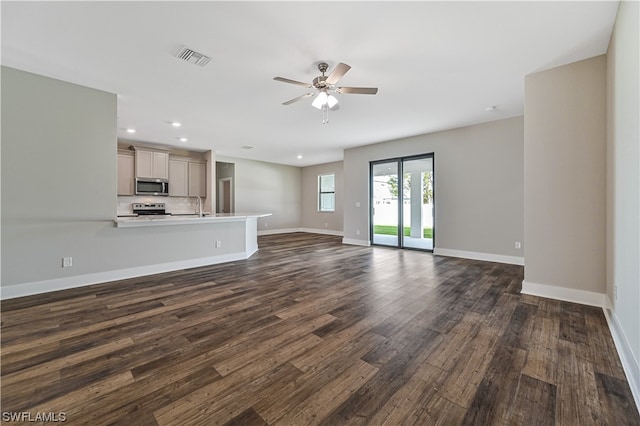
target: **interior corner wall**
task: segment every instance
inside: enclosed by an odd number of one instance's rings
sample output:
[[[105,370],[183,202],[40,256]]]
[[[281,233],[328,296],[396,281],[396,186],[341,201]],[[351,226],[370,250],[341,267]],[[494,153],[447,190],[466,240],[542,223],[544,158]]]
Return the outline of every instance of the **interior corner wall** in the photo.
[[[302,228],[309,231],[315,231],[325,233],[338,234],[342,234],[343,230],[343,200],[344,196],[343,185],[343,161],[304,167],[302,170]],[[322,174],[335,174],[335,212],[318,212],[318,176]]]
[[[235,213],[271,213],[271,216],[258,219],[258,233],[284,232],[299,229],[301,225],[301,182],[302,172],[300,167],[290,166],[260,161],[217,155],[216,161],[234,164],[234,189]]]
[[[607,55],[607,251],[606,278],[612,331],[637,403],[640,407],[640,123],[640,88],[639,84],[640,66],[639,26],[640,4],[636,1],[621,1]]]
[[[525,82],[524,157],[524,208],[525,274],[523,289],[534,286],[552,291],[556,289],[567,289],[577,295],[605,294],[605,199],[606,81],[606,59],[603,55],[526,76]]]
[[[434,153],[435,241],[436,251],[442,249],[467,255],[492,255],[482,257],[488,260],[498,256],[521,260],[523,250],[515,248],[515,241],[523,242],[523,117],[516,117],[427,134],[344,150],[344,242],[366,245],[370,243],[369,230],[369,165],[371,161],[423,154]]]

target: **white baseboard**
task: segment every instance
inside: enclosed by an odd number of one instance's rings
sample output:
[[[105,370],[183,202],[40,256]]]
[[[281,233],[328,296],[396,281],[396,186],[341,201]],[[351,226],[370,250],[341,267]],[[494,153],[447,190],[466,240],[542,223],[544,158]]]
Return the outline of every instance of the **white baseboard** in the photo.
[[[284,229],[262,230],[257,232],[259,236],[266,235],[270,235],[300,232],[322,234],[327,235],[342,236],[344,232],[339,231],[323,229],[305,228],[288,228]]]
[[[343,244],[353,245],[366,246],[371,246],[370,241],[366,240],[353,239],[349,238],[343,238],[342,241]]]
[[[589,291],[581,290],[523,281],[521,293],[531,295],[576,303],[604,308],[608,307],[605,293],[598,293]]]
[[[286,229],[280,229],[258,230],[258,233],[257,231],[258,236],[267,235],[283,234],[288,233],[303,232],[298,228],[290,228]]]
[[[343,236],[343,232],[342,231],[338,231],[325,229],[302,228],[300,228],[300,232],[312,233],[319,234],[328,235],[339,236]]]
[[[501,255],[486,253],[466,251],[450,249],[440,248],[436,247],[434,250],[434,255],[446,256],[464,258],[468,259],[485,261],[517,265],[524,265],[524,258],[522,257]]]
[[[0,287],[0,299],[3,300],[85,286],[119,280],[191,268],[248,259],[258,250],[254,250],[250,252],[239,252],[202,258],[136,267],[60,278],[35,282]]]
[[[640,412],[640,362],[634,356],[629,342],[620,325],[614,312],[609,309],[603,309],[608,324],[626,376],[634,398],[637,407]],[[607,295],[606,297],[608,306],[612,306]]]
[[[267,230],[258,231],[258,236],[279,234],[300,232],[322,234],[326,235],[343,236],[343,233],[342,231],[338,231],[322,229],[304,228],[291,228],[287,229],[276,229],[265,231]],[[345,238],[343,237],[342,242],[344,244],[364,246],[371,246],[370,242],[367,240],[361,240]]]

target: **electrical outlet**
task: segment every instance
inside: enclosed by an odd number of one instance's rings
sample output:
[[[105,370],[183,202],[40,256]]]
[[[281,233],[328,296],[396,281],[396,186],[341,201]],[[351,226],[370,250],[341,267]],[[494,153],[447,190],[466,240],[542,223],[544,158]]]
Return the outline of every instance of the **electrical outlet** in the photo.
[[[72,257],[63,257],[62,260],[62,266],[63,268],[72,267]]]
[[[264,225],[266,227],[268,227],[268,222],[265,222]]]
[[[356,231],[356,235],[360,235],[360,231],[358,228]]]
[[[328,223],[326,221],[324,224],[325,227],[328,227]]]
[[[357,207],[360,207],[361,205],[361,204],[359,201],[355,203],[356,208]]]
[[[221,248],[221,241],[219,240],[218,239],[215,243],[215,248]]]
[[[515,243],[515,249],[521,249],[521,242],[517,241]]]

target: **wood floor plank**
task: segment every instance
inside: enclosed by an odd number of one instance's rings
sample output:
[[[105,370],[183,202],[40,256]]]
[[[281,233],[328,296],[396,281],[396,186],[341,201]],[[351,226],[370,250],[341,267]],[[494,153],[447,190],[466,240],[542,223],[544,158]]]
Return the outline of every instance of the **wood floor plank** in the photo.
[[[426,361],[432,349],[436,347],[442,338],[440,334],[428,329],[419,335],[415,335],[413,339],[389,360],[380,367],[376,374],[329,415],[323,419],[320,424],[327,425],[343,424],[347,422],[353,424],[367,424],[394,393],[398,391],[404,384],[418,369],[421,363]]]
[[[164,374],[147,377],[123,388],[118,390],[118,398],[110,398],[107,402],[99,400],[87,403],[83,408],[82,415],[74,416],[68,420],[70,424],[127,424],[131,425],[148,424],[157,425],[153,412],[166,405],[168,401],[179,399],[202,387],[222,378],[210,365],[201,368],[176,370],[164,369]]]
[[[506,419],[508,419],[513,406],[520,378],[522,368],[526,359],[526,351],[499,343],[497,349],[472,401],[462,424],[467,425],[495,425],[506,424]]]
[[[494,359],[494,355],[497,349],[498,341],[498,337],[491,328],[481,327],[474,334],[469,336],[469,342],[456,358],[454,365],[442,365],[449,368],[449,373],[446,380],[441,387],[440,392],[443,397],[463,407],[468,408],[471,404],[478,391],[487,370]]]
[[[124,347],[134,345],[131,337],[127,337],[89,350],[76,353],[70,356],[54,360],[23,370],[18,371],[2,376],[2,381],[4,385],[13,385],[25,380],[48,374],[55,371],[59,371],[66,367],[76,364],[82,361],[93,359],[101,355],[113,352]]]
[[[610,424],[625,426],[636,426],[640,425],[640,417],[638,414],[638,408],[632,403],[633,397],[625,380],[623,380],[600,373],[595,373],[596,383],[599,399],[601,403],[605,408],[607,413],[610,413]]]
[[[624,380],[626,379],[622,365],[615,348],[612,337],[608,332],[608,325],[602,311],[594,310],[590,310],[585,313],[585,323],[587,330],[587,334],[588,346],[587,344],[588,359],[593,363],[595,371],[602,374]]]
[[[421,364],[415,374],[395,393],[390,398],[370,420],[369,425],[385,425],[418,424],[418,417],[421,417],[422,411],[428,407],[432,398],[437,397],[439,390],[446,379],[448,372],[426,362]],[[460,407],[463,417],[466,410]],[[428,421],[421,424],[431,424]]]
[[[523,374],[520,378],[517,392],[514,400],[514,404],[510,411],[509,416],[504,423],[508,424],[529,424],[541,426],[552,426],[555,424],[556,408],[556,386],[531,377]],[[536,410],[531,410],[532,405],[536,407]]]
[[[447,371],[452,370],[459,362],[461,357],[465,358],[464,362],[468,361],[469,354],[476,348],[473,345],[473,339],[478,333],[481,326],[481,316],[470,312],[464,316],[460,320],[443,339],[441,344],[429,359],[429,363]],[[467,351],[467,346],[471,344],[472,347]]]
[[[239,371],[198,389],[191,393],[157,410],[154,414],[159,425],[189,424],[223,424],[238,416],[251,406],[251,400],[246,399],[246,395],[252,395],[252,392],[258,392],[270,383],[293,380],[302,373],[289,363],[277,364],[275,368],[267,369],[263,368],[270,362],[258,364],[252,364],[253,374]]]
[[[558,373],[559,381],[557,394],[558,402],[556,417],[556,425],[565,426],[579,424],[607,424],[604,413],[600,410],[600,405],[596,380],[593,365],[581,356],[580,345],[560,338],[558,345]]]
[[[64,412],[69,425],[313,425],[504,425],[527,424],[640,426],[640,417],[601,309],[520,294],[524,267],[433,255],[418,251],[344,245],[340,237],[301,233],[259,236],[260,250],[248,259],[1,301],[0,394],[3,412]]]
[[[324,345],[312,351],[307,352],[293,359],[291,363],[304,372],[295,382],[271,387],[266,390],[254,407],[261,417],[270,423],[274,423],[287,414],[292,408],[315,396],[316,392],[321,392],[324,386],[341,375],[353,365],[357,365],[361,363],[360,357],[380,341],[381,337],[373,333],[362,334],[362,331],[355,328],[341,332],[339,338],[335,338],[329,347],[336,348],[335,351],[326,352]],[[358,336],[353,338],[348,336]]]
[[[522,373],[550,384],[558,384],[557,351],[559,336],[559,321],[538,314],[533,321],[533,326],[527,359]]]
[[[224,422],[224,426],[269,426],[252,408],[249,408],[237,416],[225,423]]]
[[[79,418],[84,417],[82,411],[85,404],[105,397],[134,382],[134,380],[130,372],[124,372],[108,376],[87,386],[75,389],[57,398],[40,403],[37,405],[29,407],[29,412],[64,412],[71,418]]]
[[[354,393],[372,377],[379,369],[363,361],[357,360],[352,365],[326,384],[311,396],[291,409],[287,410],[286,415],[279,419],[273,424],[278,425],[308,425],[317,424],[334,409],[341,404]]]

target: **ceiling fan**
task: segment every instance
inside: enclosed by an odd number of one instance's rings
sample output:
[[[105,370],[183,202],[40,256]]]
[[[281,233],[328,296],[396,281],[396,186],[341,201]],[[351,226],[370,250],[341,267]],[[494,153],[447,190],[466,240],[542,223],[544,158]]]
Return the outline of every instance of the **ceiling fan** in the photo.
[[[281,103],[284,105],[289,105],[307,98],[316,96],[311,105],[323,111],[323,124],[328,123],[328,111],[336,107],[338,100],[332,93],[343,94],[377,94],[378,88],[354,87],[336,87],[337,82],[352,68],[348,65],[340,62],[328,76],[324,75],[328,69],[328,64],[324,62],[318,63],[318,68],[322,75],[314,78],[311,84],[285,78],[281,77],[274,77],[274,80],[305,87],[315,90]]]

